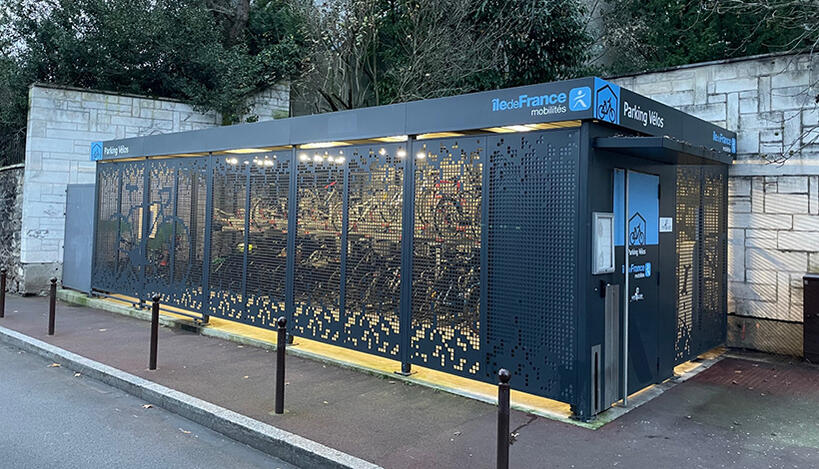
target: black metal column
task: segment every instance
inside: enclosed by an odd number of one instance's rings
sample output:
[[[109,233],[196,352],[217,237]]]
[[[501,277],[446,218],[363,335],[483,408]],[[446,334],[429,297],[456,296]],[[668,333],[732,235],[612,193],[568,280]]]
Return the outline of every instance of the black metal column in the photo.
[[[411,374],[411,352],[410,348],[412,331],[412,296],[414,232],[415,202],[415,159],[413,153],[413,144],[416,136],[409,136],[406,145],[406,149],[399,148],[399,152],[405,149],[404,163],[403,199],[402,216],[402,237],[401,279],[400,320],[399,329],[400,341],[399,352],[401,363],[400,374],[407,375]]]
[[[498,391],[498,405],[497,458],[497,469],[508,469],[509,465],[510,425],[510,383],[511,375],[509,371],[505,369],[501,369],[498,374],[499,378]]]
[[[48,335],[54,335],[55,323],[56,297],[56,284],[57,280],[55,276],[50,279],[49,313],[48,324]]]
[[[160,300],[160,295],[156,294],[152,297],[152,311],[150,331],[150,339],[149,362],[149,370],[156,370],[157,366],[158,331],[159,320]]]
[[[7,270],[4,266],[0,271],[0,318],[4,318],[5,308],[5,296],[7,277]]]
[[[209,320],[210,304],[210,279],[212,227],[213,197],[213,192],[215,164],[213,155],[209,153],[206,176],[206,200],[204,218],[204,230],[202,266],[202,322],[206,324]]]
[[[285,358],[287,339],[287,332],[286,328],[287,320],[283,315],[277,321],[278,330],[277,337],[277,361],[276,378],[275,401],[275,414],[284,414],[285,373]]]
[[[296,238],[298,228],[297,223],[298,200],[297,183],[298,169],[297,150],[294,146],[291,152],[289,183],[288,206],[288,226],[286,251],[287,255],[286,262],[285,310],[285,316],[294,328],[295,298],[295,284],[294,286],[295,276]]]

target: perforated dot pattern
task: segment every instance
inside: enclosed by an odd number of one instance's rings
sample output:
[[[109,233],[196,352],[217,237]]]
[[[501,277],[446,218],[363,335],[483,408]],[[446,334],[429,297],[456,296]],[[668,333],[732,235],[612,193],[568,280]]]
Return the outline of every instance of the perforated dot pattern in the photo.
[[[510,369],[516,379],[516,388],[570,402],[574,392],[575,373],[576,307],[576,241],[578,209],[578,138],[576,130],[520,134],[489,138],[488,270],[486,378],[492,378],[500,367]]]

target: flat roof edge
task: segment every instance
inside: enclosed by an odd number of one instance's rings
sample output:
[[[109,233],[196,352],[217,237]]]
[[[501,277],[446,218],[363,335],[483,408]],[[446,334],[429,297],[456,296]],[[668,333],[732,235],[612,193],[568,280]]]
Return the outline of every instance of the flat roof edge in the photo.
[[[669,137],[696,145],[720,144],[726,151],[735,150],[736,134],[727,130],[596,77],[583,78],[402,103],[253,123],[92,143],[92,159],[97,160],[217,152],[228,150],[293,146],[309,143],[357,140],[403,135],[482,130],[503,127],[567,121],[594,120],[649,135]]]

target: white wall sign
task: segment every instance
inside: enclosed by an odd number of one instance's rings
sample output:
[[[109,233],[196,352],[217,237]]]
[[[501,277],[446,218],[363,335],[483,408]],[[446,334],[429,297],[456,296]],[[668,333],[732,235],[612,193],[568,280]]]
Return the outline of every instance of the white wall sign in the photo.
[[[601,274],[614,272],[614,213],[607,213],[593,212],[593,231],[592,274]]]
[[[673,217],[659,217],[659,232],[673,232]]]

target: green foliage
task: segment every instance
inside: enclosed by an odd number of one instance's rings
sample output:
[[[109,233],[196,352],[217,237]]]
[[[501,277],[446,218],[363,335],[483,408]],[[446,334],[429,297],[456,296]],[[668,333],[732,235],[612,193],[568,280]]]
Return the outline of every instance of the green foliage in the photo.
[[[253,2],[245,41],[227,43],[219,28],[224,27],[203,0],[26,0],[5,6],[0,43],[4,53],[0,65],[0,96],[10,96],[0,107],[4,127],[25,125],[26,87],[34,82],[45,82],[101,90],[176,98],[192,104],[199,110],[214,110],[222,113],[226,122],[235,121],[246,109],[246,98],[252,93],[298,73],[301,63],[303,41],[298,17],[281,0],[261,0]]]
[[[483,88],[518,86],[576,77],[585,74],[589,48],[592,40],[585,30],[585,10],[577,0],[482,0],[477,13],[477,20],[488,28],[496,27],[505,32],[497,38],[497,48],[500,52],[503,68],[494,70],[484,76]]]
[[[687,0],[613,0],[606,8],[606,30],[605,45],[610,52],[612,73],[626,73],[720,59],[799,49],[801,29],[793,27],[793,18],[788,15],[772,15],[763,21],[762,15],[747,2],[748,8],[721,9],[719,1]],[[744,2],[728,0],[738,5]]]
[[[312,39],[310,75],[299,86],[301,97],[306,95],[310,111],[334,110],[434,97],[555,80],[583,74],[591,39],[584,31],[584,12],[578,0],[327,0],[320,6],[310,8]]]

